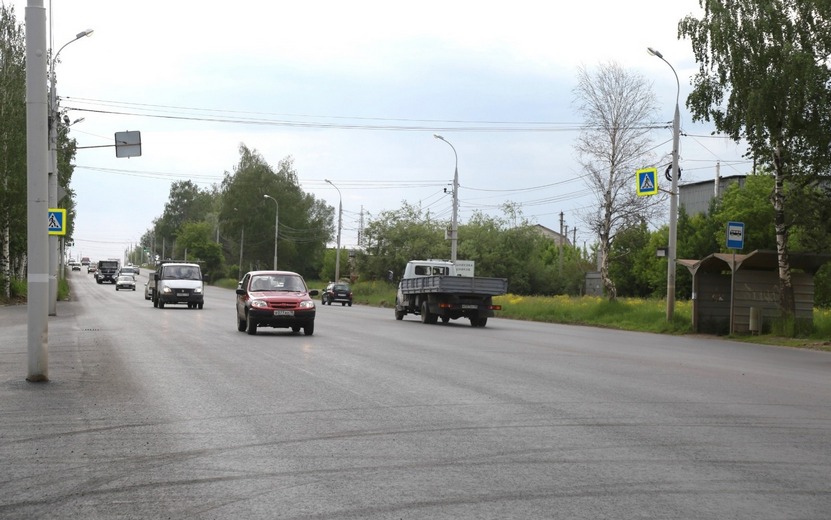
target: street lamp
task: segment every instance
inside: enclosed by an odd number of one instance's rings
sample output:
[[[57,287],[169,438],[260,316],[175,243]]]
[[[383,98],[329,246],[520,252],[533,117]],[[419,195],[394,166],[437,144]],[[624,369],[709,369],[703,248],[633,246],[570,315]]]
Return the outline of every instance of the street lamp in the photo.
[[[241,280],[241,272],[243,261],[243,257],[244,235],[244,222],[241,227],[240,251],[239,261],[238,268],[238,274],[237,281]],[[239,211],[235,206],[234,211]]]
[[[441,135],[434,134],[434,138],[441,140],[447,143],[453,150],[455,158],[455,166],[452,197],[453,195],[453,208],[451,226],[451,262],[456,262],[457,254],[458,226],[458,156],[455,147]]]
[[[680,176],[679,165],[680,115],[679,103],[680,95],[680,82],[676,70],[663,56],[659,51],[649,47],[647,50],[650,55],[656,56],[666,63],[672,70],[676,78],[677,90],[673,127],[672,173],[670,199],[669,234],[667,279],[667,300],[666,317],[667,321],[671,321],[674,313],[675,299],[676,266],[677,252],[677,195],[678,181]]]
[[[327,179],[323,179],[328,183],[334,187],[339,193],[338,223],[337,244],[336,256],[335,275],[335,282],[339,281],[340,279],[339,275],[340,259],[341,229],[342,231],[342,198],[341,193],[337,186],[331,181]]]
[[[89,29],[76,34],[75,38],[66,43],[56,52],[51,61],[49,74],[50,78],[49,119],[49,147],[50,173],[48,177],[48,203],[50,208],[56,208],[58,204],[57,144],[58,136],[59,113],[57,101],[55,67],[59,54],[65,47],[81,38],[92,34],[93,30]],[[57,235],[49,235],[49,306],[48,313],[51,317],[57,314],[57,281],[59,269],[59,243]]]
[[[277,270],[277,251],[278,229],[279,205],[277,200],[267,194],[264,194],[264,198],[272,199],[275,203],[275,224],[274,245],[273,270]]]

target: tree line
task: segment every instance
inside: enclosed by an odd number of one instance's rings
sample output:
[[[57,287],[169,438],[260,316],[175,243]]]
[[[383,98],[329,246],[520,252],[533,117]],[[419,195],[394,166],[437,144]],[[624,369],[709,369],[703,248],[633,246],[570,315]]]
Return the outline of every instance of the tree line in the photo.
[[[679,22],[679,36],[689,38],[699,66],[687,104],[695,120],[712,122],[717,131],[748,144],[753,167],[744,187],[732,187],[702,215],[678,214],[678,258],[700,258],[724,249],[724,227],[729,219],[747,223],[746,249],[772,249],[778,252],[783,314],[794,312],[789,259],[790,251],[831,252],[829,176],[831,131],[831,73],[829,69],[831,4],[806,0],[740,0],[726,4],[718,0],[700,0],[703,17],[688,16]],[[663,211],[662,200],[633,197],[631,183],[634,169],[663,161],[652,155],[650,133],[654,127],[655,99],[643,78],[614,63],[578,71],[574,106],[584,119],[584,128],[574,147],[587,176],[587,184],[596,197],[598,209],[583,217],[599,240],[589,249],[557,244],[545,238],[514,204],[506,203],[502,217],[477,213],[459,228],[459,258],[475,261],[477,275],[509,277],[511,291],[518,294],[582,294],[585,272],[599,270],[607,296],[665,296],[666,261],[654,255],[667,241],[668,228],[650,226]],[[279,266],[313,278],[328,279],[333,277],[335,252],[327,247],[335,233],[335,209],[302,190],[290,156],[273,166],[242,144],[239,163],[216,185],[204,190],[189,181],[173,183],[166,208],[142,237],[141,246],[163,257],[199,259],[212,279],[238,276],[249,269],[271,268],[276,251]],[[7,295],[9,280],[24,278],[25,265],[25,98],[25,48],[23,34],[12,9],[0,5],[0,154],[0,272]],[[363,232],[365,243],[361,250],[341,255],[340,271],[361,279],[384,280],[397,276],[410,258],[446,258],[448,246],[444,238],[447,223],[404,201],[400,207],[372,216]],[[59,183],[70,192],[61,205],[73,213],[70,184],[75,144],[65,131],[60,137]],[[817,277],[816,303],[829,304],[827,267]],[[679,268],[676,297],[689,297],[689,274]]]

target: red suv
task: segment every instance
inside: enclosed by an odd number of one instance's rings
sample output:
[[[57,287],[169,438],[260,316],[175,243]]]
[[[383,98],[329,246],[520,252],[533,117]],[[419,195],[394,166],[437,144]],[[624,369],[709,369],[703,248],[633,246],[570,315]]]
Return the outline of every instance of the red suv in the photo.
[[[253,271],[245,274],[236,291],[236,308],[238,329],[252,335],[256,334],[258,327],[289,328],[296,333],[303,329],[306,336],[313,335],[316,307],[312,297],[319,294],[319,290],[309,290],[302,276],[296,273],[287,271]]]

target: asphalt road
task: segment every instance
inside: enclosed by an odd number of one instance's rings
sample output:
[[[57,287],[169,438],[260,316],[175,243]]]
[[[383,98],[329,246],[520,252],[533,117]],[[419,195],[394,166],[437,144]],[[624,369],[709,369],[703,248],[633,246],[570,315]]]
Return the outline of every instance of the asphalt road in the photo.
[[[143,280],[135,293],[95,284],[90,274],[71,272],[74,301],[58,303],[58,315],[49,319],[49,383],[26,383],[26,307],[0,307],[0,518],[397,519],[634,519],[829,519],[831,510],[831,354],[692,337],[676,337],[494,319],[484,329],[470,328],[468,320],[425,326],[413,315],[396,322],[390,308],[319,306],[314,337],[266,328],[253,337],[236,331],[232,291],[209,288],[203,311],[173,305],[159,310],[143,299]]]

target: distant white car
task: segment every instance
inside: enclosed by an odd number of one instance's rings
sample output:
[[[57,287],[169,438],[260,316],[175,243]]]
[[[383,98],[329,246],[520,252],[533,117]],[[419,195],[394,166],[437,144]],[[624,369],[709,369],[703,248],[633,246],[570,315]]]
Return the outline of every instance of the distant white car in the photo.
[[[130,290],[136,291],[136,285],[134,276],[130,275],[121,275],[117,277],[115,288],[117,291],[121,289]]]

